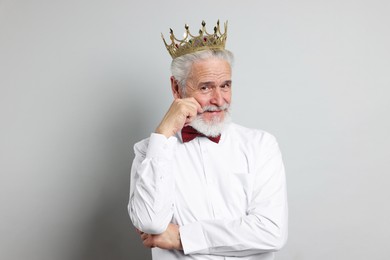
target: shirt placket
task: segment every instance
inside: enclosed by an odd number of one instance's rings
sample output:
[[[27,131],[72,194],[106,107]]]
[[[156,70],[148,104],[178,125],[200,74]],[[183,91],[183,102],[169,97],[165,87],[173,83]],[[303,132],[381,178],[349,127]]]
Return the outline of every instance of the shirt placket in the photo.
[[[217,203],[214,191],[215,192],[216,189],[215,185],[215,180],[211,171],[211,166],[210,168],[211,163],[208,148],[208,144],[206,143],[210,141],[206,138],[198,138],[198,142],[199,142],[202,159],[203,165],[203,170],[204,178],[207,194],[207,201],[209,209],[211,214],[214,219],[217,218],[218,214]]]

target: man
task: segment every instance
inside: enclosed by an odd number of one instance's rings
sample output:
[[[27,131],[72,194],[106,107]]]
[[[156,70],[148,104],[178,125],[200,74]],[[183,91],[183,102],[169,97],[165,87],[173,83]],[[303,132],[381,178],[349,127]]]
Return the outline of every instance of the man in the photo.
[[[177,40],[171,30],[172,44],[165,44],[173,59],[171,68],[172,72],[171,85],[174,100],[165,116],[150,137],[134,145],[135,157],[132,167],[131,175],[130,198],[128,208],[131,219],[145,246],[151,248],[153,259],[163,260],[182,259],[274,259],[274,253],[284,245],[287,238],[287,205],[285,175],[281,155],[275,138],[267,132],[246,128],[230,122],[230,108],[232,85],[231,75],[232,53],[225,50],[226,28],[222,34],[218,22],[213,34],[207,33],[204,21],[199,36],[190,35],[187,24],[184,41]]]

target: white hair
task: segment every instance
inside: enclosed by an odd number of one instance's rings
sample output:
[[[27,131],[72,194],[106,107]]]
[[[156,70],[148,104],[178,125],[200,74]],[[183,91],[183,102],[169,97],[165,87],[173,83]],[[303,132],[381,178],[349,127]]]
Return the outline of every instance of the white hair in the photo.
[[[206,59],[215,58],[221,59],[227,61],[232,68],[234,60],[233,53],[227,50],[204,50],[193,53],[183,55],[172,60],[171,67],[171,72],[173,76],[177,81],[179,86],[185,95],[186,83],[187,79],[190,72],[193,64],[197,61],[206,60]]]

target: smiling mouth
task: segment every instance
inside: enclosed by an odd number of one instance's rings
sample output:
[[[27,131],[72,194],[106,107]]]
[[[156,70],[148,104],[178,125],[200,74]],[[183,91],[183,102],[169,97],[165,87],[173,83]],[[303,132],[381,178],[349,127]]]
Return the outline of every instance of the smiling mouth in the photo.
[[[206,111],[203,113],[208,113],[215,114],[223,112],[223,110],[219,110],[217,111]]]
[[[224,114],[222,113],[226,110],[220,110],[216,111],[206,111],[202,113],[208,115],[213,116],[219,116]]]

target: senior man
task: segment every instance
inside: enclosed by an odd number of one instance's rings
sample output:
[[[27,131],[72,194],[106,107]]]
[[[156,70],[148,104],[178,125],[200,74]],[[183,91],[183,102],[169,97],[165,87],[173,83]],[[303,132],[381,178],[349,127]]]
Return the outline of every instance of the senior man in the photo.
[[[231,122],[230,107],[232,92],[232,70],[233,54],[225,48],[227,32],[226,22],[222,33],[218,22],[214,29],[214,33],[208,34],[203,21],[199,36],[192,36],[187,25],[184,40],[178,40],[171,29],[171,44],[164,42],[173,59],[171,67],[172,75],[170,79],[174,99],[165,116],[150,137],[139,142],[134,146],[135,156],[132,167],[129,204],[128,209],[130,217],[145,246],[152,249],[152,257],[159,260],[190,259],[249,259],[265,260],[274,259],[274,252],[278,250],[285,244],[287,237],[287,195],[284,168],[280,151],[277,142],[273,136],[265,131],[246,128]]]

